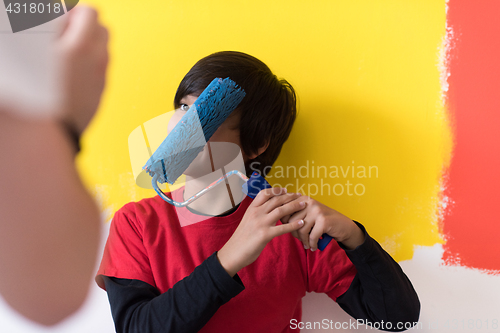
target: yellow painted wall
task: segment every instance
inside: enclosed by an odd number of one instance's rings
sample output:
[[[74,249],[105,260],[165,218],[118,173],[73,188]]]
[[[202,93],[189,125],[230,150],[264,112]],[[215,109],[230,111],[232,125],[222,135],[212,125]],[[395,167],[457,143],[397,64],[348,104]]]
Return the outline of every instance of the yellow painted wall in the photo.
[[[445,1],[430,0],[300,1],[175,1],[153,0],[145,2],[108,0],[109,1],[86,1],[99,8],[103,20],[111,32],[111,61],[106,92],[100,110],[83,139],[83,151],[77,162],[89,189],[98,199],[108,220],[124,203],[155,195],[154,191],[141,189],[135,185],[130,164],[127,139],[132,130],[146,121],[173,108],[173,98],[178,84],[184,75],[197,60],[213,52],[224,50],[244,51],[262,60],[279,76],[286,78],[296,88],[299,99],[299,116],[292,134],[276,164],[280,167],[310,165],[332,167],[373,166],[378,169],[378,177],[363,178],[355,177],[324,178],[323,183],[338,184],[364,184],[364,195],[316,195],[316,199],[363,223],[369,231],[398,261],[411,258],[414,245],[430,245],[441,242],[438,226],[438,211],[441,173],[450,159],[451,138],[441,97],[440,73],[438,69],[438,56],[445,32]],[[275,185],[297,184],[293,177],[281,178],[277,168],[269,181]],[[321,185],[321,178],[298,179],[306,192],[308,184]]]

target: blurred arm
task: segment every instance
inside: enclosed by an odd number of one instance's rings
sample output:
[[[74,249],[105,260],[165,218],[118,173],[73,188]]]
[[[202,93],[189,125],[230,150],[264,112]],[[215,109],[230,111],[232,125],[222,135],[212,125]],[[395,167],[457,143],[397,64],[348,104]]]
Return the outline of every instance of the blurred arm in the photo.
[[[96,111],[104,88],[108,61],[108,30],[99,23],[97,11],[80,4],[67,15],[67,21],[55,45],[61,67],[62,120],[28,120],[15,117],[15,110],[0,110],[0,294],[15,309],[30,319],[46,325],[55,324],[78,309],[85,299],[94,269],[99,241],[100,221],[98,209],[83,186],[74,165],[75,146],[66,130],[61,126],[62,122],[71,127],[77,136],[83,132]]]
[[[74,165],[74,148],[66,133],[58,123],[49,121],[26,121],[11,116],[6,112],[0,112],[0,292],[4,299],[16,310],[27,317],[42,324],[49,325],[56,323],[75,311],[84,301],[91,281],[96,260],[100,228],[100,220],[97,207],[82,185]]]

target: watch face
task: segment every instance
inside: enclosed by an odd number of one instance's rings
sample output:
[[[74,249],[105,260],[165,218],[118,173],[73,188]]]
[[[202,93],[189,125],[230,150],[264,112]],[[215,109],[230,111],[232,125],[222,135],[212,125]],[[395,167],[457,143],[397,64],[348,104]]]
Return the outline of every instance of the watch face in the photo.
[[[19,9],[20,13],[16,13],[18,7],[8,1],[4,1],[0,6],[0,107],[25,116],[40,117],[54,116],[59,99],[58,86],[58,62],[55,56],[54,44],[60,30],[59,28],[65,18],[49,18],[42,16],[47,22],[16,20],[15,15],[20,15],[24,9],[23,5]],[[14,27],[19,27],[25,23],[25,29],[15,32]],[[35,10],[42,10],[42,5]],[[21,5],[26,3],[20,0]],[[28,28],[31,23],[34,27]],[[46,6],[43,11],[48,11]]]

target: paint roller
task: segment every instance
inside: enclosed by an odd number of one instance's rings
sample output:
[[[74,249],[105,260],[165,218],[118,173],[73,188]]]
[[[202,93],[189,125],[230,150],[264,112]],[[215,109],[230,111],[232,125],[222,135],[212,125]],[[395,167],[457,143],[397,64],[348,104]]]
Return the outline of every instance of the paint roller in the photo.
[[[242,190],[245,194],[253,199],[261,190],[272,187],[258,172],[253,172],[250,178],[238,170],[230,171],[206,187],[183,202],[177,202],[168,197],[159,187],[159,183],[166,183],[173,184],[189,166],[201,151],[219,127],[236,108],[246,95],[245,91],[229,78],[215,78],[200,95],[152,155],[143,168],[147,171],[152,178],[152,186],[161,198],[175,207],[185,207],[231,176],[237,176],[245,181]],[[318,249],[323,250],[332,238],[324,233],[318,244]]]

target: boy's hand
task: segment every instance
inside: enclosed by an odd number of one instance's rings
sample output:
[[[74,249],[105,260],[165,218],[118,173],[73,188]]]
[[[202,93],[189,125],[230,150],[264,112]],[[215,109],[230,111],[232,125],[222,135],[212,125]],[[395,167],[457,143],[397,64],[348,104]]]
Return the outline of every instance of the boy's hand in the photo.
[[[321,203],[307,196],[303,196],[297,200],[307,202],[306,208],[289,216],[282,218],[282,223],[295,223],[300,220],[304,220],[304,226],[299,230],[292,232],[292,235],[300,240],[303,244],[306,250],[310,248],[314,252],[317,248],[318,241],[322,234],[326,233],[349,249],[354,249],[364,242],[364,235],[362,231],[351,219]]]
[[[285,216],[289,216],[304,209],[307,204],[304,200],[298,200],[302,195],[294,193],[287,193],[285,188],[274,187],[260,191],[248,208],[242,220],[232,236],[217,254],[219,260],[224,269],[228,272],[230,276],[234,276],[239,270],[255,261],[269,241],[278,236],[298,230],[302,227],[303,223],[298,219],[286,224],[276,225],[277,222]]]

